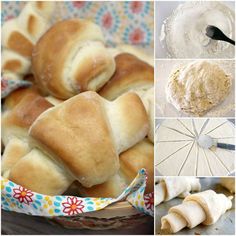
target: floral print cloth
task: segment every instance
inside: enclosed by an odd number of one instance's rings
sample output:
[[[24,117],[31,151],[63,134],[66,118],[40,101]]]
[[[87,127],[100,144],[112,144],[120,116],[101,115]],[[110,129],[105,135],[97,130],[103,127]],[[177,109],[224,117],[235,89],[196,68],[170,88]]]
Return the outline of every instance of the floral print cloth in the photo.
[[[152,193],[144,195],[146,184],[146,174],[145,169],[141,169],[136,177],[133,181],[128,188],[126,188],[120,196],[116,198],[94,198],[88,197],[84,198],[73,196],[49,196],[42,194],[34,192],[14,183],[9,180],[2,177],[1,182],[2,200],[2,209],[9,211],[19,212],[31,215],[42,216],[71,216],[76,215],[81,213],[90,212],[102,209],[111,204],[125,199],[133,205],[136,209],[149,215],[153,216],[154,198],[154,194]]]
[[[133,44],[145,47],[154,47],[153,39],[154,15],[154,6],[152,1],[127,1],[123,2],[115,1],[94,2],[90,1],[76,1],[60,2],[60,1],[56,3],[56,10],[54,15],[53,22],[73,17],[78,18],[85,18],[91,20],[100,26],[105,36],[108,45],[114,45],[123,43],[128,44]],[[7,1],[2,3],[2,23],[7,20],[18,16],[25,3],[24,1]]]

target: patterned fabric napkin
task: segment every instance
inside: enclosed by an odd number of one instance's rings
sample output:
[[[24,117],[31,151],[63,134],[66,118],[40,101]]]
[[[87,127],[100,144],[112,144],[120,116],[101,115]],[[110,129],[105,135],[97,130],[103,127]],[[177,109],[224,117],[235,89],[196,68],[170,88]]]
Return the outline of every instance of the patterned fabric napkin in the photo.
[[[49,196],[33,192],[2,177],[1,181],[2,201],[2,209],[9,211],[13,211],[27,214],[31,215],[42,216],[71,216],[83,213],[97,211],[95,210],[100,210],[113,203],[123,200],[127,199],[136,209],[146,214],[153,216],[153,206],[154,198],[153,193],[148,194],[144,195],[146,184],[146,174],[145,169],[141,169],[136,177],[130,185],[125,189],[121,195],[116,198],[94,198],[88,197],[84,198],[73,196]]]

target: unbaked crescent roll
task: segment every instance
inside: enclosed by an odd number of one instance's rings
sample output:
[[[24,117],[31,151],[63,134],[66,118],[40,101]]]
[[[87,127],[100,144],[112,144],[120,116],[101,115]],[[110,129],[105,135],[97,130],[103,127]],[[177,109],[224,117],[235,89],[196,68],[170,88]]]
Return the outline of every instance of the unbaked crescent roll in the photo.
[[[163,177],[163,178],[159,180],[159,182],[155,187],[155,205],[159,205],[161,203],[165,201],[168,201],[176,197],[181,197],[183,198],[190,194],[190,192],[195,191],[200,191],[201,187],[199,179],[198,179],[194,177],[180,177],[176,178],[172,177]]]
[[[190,195],[185,198],[182,204],[173,207],[169,209],[168,214],[161,219],[161,225],[162,223],[161,229],[164,230],[164,229],[172,233],[175,233],[186,227],[193,228],[200,224],[209,225],[213,224],[228,210],[233,206],[231,201],[232,197],[227,197],[223,194],[218,194],[212,190],[208,190],[206,191]]]

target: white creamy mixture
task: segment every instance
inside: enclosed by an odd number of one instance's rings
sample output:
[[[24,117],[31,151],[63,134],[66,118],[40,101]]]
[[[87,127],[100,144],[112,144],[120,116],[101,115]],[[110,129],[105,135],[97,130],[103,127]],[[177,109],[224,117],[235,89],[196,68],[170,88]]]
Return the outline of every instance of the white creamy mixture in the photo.
[[[178,6],[171,16],[166,19],[163,25],[160,40],[165,42],[168,51],[171,57],[186,58],[227,58],[234,57],[234,46],[225,42],[216,40],[212,40],[205,35],[207,25],[212,25],[217,27],[223,31],[228,37],[234,39],[234,12],[224,4],[219,2],[209,2],[197,1],[195,2],[187,2]]]

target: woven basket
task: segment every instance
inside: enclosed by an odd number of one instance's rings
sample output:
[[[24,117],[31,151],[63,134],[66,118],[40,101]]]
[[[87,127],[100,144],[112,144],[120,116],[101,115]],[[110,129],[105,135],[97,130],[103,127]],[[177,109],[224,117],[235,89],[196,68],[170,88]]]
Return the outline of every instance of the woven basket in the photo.
[[[126,201],[122,201],[124,202],[119,202],[105,208],[105,209],[94,212],[84,213],[80,215],[69,217],[64,216],[60,217],[55,217],[49,220],[50,221],[56,222],[62,225],[66,228],[77,229],[105,230],[108,229],[128,228],[132,228],[141,224],[153,221],[153,217],[144,214],[139,212]]]

